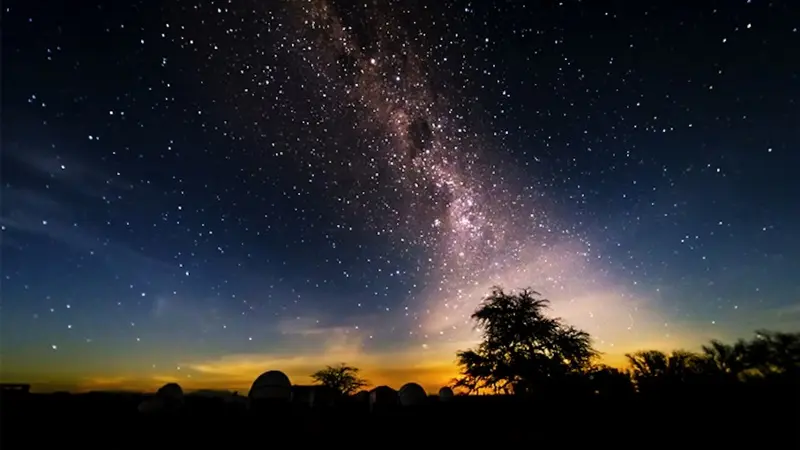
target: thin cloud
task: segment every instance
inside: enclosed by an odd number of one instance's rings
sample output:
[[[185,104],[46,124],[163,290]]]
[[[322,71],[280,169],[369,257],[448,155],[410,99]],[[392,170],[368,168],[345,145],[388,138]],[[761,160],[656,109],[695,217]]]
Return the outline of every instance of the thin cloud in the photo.
[[[363,343],[368,340],[368,332],[341,327],[299,326],[291,320],[278,324],[278,328],[286,331],[286,335],[302,337],[306,349],[291,354],[279,353],[252,353],[234,354],[180,363],[194,374],[194,379],[202,379],[215,386],[242,388],[249,385],[261,373],[267,370],[282,370],[297,384],[311,383],[310,374],[326,365],[346,363],[360,368],[364,377],[374,386],[384,384],[399,387],[406,382],[415,381],[430,389],[436,390],[456,375],[456,369],[453,364],[456,348],[466,348],[466,342],[457,342],[427,350],[418,345],[410,345],[391,351],[368,350]]]
[[[27,150],[25,151],[12,151],[7,154],[11,161],[18,164],[32,175],[48,179],[61,184],[69,189],[87,196],[99,198],[110,194],[114,191],[130,191],[134,186],[115,173],[111,174],[99,167],[78,159],[35,150]]]
[[[175,266],[153,258],[107,238],[98,232],[78,225],[75,219],[75,213],[64,202],[60,202],[55,196],[48,192],[6,187],[3,191],[3,205],[0,223],[5,232],[12,232],[42,236],[79,251],[92,252],[111,261],[124,263],[132,267],[158,267],[162,270],[178,270]],[[10,233],[10,242],[14,242],[14,236]]]
[[[217,300],[208,298],[204,299],[197,299],[191,302],[181,297],[173,295],[157,295],[153,302],[150,313],[151,317],[155,320],[173,327],[178,323],[193,327],[199,327],[203,329],[208,329],[218,326],[225,321]]]

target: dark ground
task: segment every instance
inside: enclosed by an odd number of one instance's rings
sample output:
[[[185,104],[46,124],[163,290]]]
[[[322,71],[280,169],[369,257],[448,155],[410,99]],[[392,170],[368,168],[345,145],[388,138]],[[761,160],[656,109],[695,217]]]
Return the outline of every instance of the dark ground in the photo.
[[[585,446],[684,447],[719,447],[800,448],[800,404],[796,395],[741,395],[718,398],[682,398],[674,394],[647,397],[519,400],[501,396],[457,397],[445,404],[431,399],[428,405],[369,413],[367,405],[349,402],[333,407],[308,409],[296,404],[268,414],[256,414],[241,406],[226,404],[221,400],[187,396],[183,408],[178,412],[157,416],[145,416],[137,412],[137,406],[144,396],[119,394],[45,395],[31,394],[25,397],[2,398],[2,423],[0,449],[29,448],[46,445],[70,446],[76,448],[168,448],[258,446],[322,443],[361,447],[438,444],[478,447],[509,443],[529,443],[533,445]]]

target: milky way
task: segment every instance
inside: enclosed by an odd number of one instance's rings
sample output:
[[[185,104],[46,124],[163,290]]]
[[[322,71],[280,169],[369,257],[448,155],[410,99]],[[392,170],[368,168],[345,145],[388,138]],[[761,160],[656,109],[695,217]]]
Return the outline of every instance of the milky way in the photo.
[[[431,81],[438,68],[423,40],[401,25],[390,10],[372,5],[344,20],[341,11],[327,1],[302,2],[291,14],[298,34],[295,59],[316,77],[319,101],[331,101],[332,113],[354,112],[361,145],[350,157],[370,161],[357,172],[356,185],[371,180],[374,173],[384,174],[379,186],[368,188],[363,206],[377,229],[388,237],[399,253],[421,248],[427,257],[425,275],[417,282],[424,287],[411,301],[417,325],[411,332],[426,343],[434,337],[459,342],[472,332],[469,315],[491,286],[498,285],[513,289],[531,286],[554,298],[557,311],[596,331],[603,331],[593,319],[596,315],[604,317],[607,337],[619,337],[618,331],[629,330],[634,315],[642,314],[626,293],[591,266],[591,244],[573,227],[560,223],[549,210],[545,181],[531,180],[521,184],[509,163],[492,157],[498,144],[473,130],[480,127],[464,119],[465,106],[448,87],[447,80],[438,87]]]

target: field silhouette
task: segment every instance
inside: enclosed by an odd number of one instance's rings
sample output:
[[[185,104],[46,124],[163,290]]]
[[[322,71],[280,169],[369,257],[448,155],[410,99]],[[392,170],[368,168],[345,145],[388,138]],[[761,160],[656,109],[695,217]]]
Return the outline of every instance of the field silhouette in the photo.
[[[800,333],[759,332],[751,339],[728,344],[712,340],[700,353],[678,350],[668,354],[650,349],[628,355],[630,370],[620,370],[600,365],[588,334],[544,313],[548,303],[532,290],[508,293],[496,287],[472,315],[483,332],[483,339],[475,348],[457,353],[462,375],[437,395],[427,395],[420,386],[410,382],[397,391],[384,385],[364,392],[368,381],[360,378],[357,368],[343,364],[324,368],[312,374],[317,386],[293,386],[287,376],[274,369],[257,376],[247,396],[217,391],[183,392],[178,384],[168,383],[155,394],[102,393],[72,394],[32,394],[22,386],[4,386],[2,393],[2,449],[52,444],[104,448],[199,446],[278,445],[315,443],[375,446],[420,444],[487,445],[510,443],[566,446],[775,446],[796,448],[800,441]]]

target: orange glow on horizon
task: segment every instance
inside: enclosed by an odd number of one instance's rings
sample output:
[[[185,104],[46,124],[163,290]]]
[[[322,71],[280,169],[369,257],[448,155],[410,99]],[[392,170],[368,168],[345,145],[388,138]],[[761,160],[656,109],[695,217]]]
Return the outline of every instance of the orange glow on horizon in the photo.
[[[439,388],[450,383],[458,374],[455,355],[458,350],[470,348],[476,343],[475,336],[423,346],[412,344],[388,351],[370,350],[364,345],[369,336],[364,331],[360,334],[344,328],[324,328],[302,329],[286,328],[288,337],[296,337],[275,351],[221,355],[192,354],[176,355],[162,347],[134,353],[121,351],[115,347],[99,348],[97,353],[46,352],[31,348],[10,348],[3,356],[0,378],[2,382],[30,384],[33,392],[71,391],[82,392],[95,390],[152,392],[167,382],[177,382],[187,391],[206,389],[236,391],[244,394],[258,375],[268,370],[279,370],[287,374],[294,384],[312,384],[310,374],[328,365],[343,363],[360,368],[361,374],[371,386],[386,385],[397,388],[408,382],[416,382],[432,393],[438,392]],[[700,351],[700,346],[713,338],[727,341],[746,336],[752,332],[740,332],[743,327],[715,328],[687,325],[680,327],[670,324],[669,334],[664,333],[663,324],[661,329],[651,326],[619,333],[616,342],[599,341],[595,344],[602,353],[599,362],[618,368],[628,367],[625,354],[639,350],[652,349],[668,352],[677,349]],[[765,324],[772,329],[792,329],[786,325],[753,317],[754,321]],[[303,342],[306,350],[289,351],[296,342]],[[756,325],[748,325],[747,330],[757,329]]]
[[[333,362],[304,366],[297,365],[283,368],[279,365],[267,365],[255,367],[258,363],[254,357],[251,362],[243,359],[237,362],[235,357],[217,367],[199,365],[182,377],[171,374],[114,374],[91,376],[58,376],[51,378],[39,375],[27,377],[22,374],[12,377],[3,376],[3,382],[31,383],[32,392],[44,392],[67,391],[77,393],[93,391],[120,391],[153,392],[166,383],[177,382],[187,391],[206,390],[235,391],[243,395],[247,393],[253,380],[261,373],[267,370],[281,370],[287,374],[294,384],[303,385],[313,384],[310,373]],[[397,389],[407,382],[415,382],[421,385],[430,393],[436,393],[441,387],[449,384],[458,374],[458,368],[453,361],[446,362],[418,364],[405,367],[401,366],[385,366],[361,365],[361,375],[369,382],[368,389],[383,384]],[[614,367],[625,367],[624,355],[619,355],[605,355],[602,362]]]

